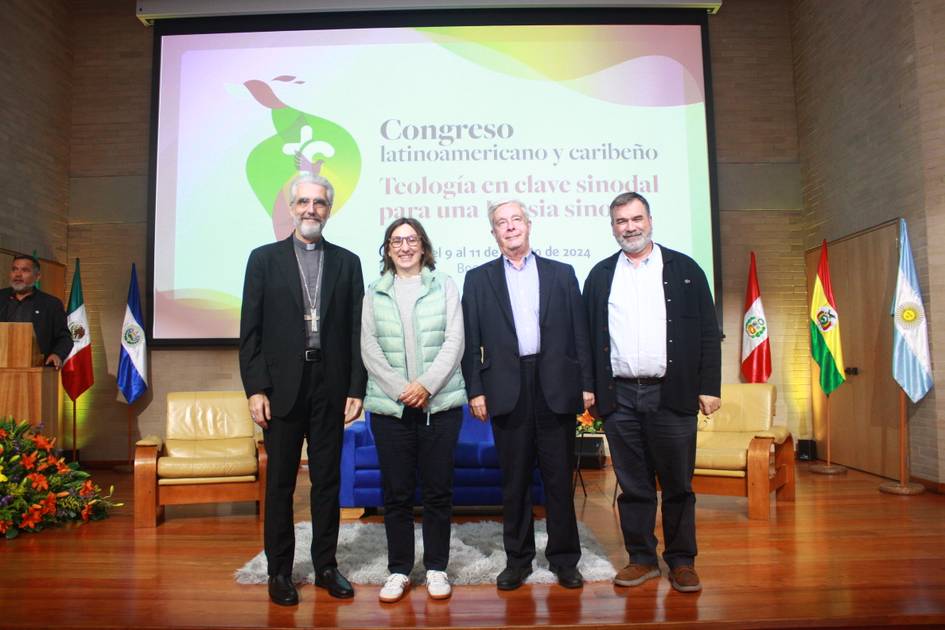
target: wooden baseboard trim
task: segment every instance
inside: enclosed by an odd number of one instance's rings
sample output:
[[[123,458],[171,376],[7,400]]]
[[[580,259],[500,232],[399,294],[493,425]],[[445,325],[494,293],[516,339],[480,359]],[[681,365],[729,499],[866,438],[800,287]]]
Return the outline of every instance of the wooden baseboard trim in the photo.
[[[80,457],[79,462],[81,469],[110,469],[119,466],[133,466],[133,462],[129,462],[125,460],[84,460]]]
[[[910,481],[921,484],[927,491],[939,494],[945,494],[945,483],[941,483],[928,480],[914,476],[910,476]]]

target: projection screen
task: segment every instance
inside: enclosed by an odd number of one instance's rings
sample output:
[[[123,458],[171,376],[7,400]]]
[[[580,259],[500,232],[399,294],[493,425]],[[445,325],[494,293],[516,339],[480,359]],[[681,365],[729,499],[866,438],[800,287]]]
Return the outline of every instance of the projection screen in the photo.
[[[311,16],[310,27],[275,30],[156,34],[155,127],[153,132],[152,335],[155,343],[232,342],[237,336],[246,257],[252,249],[291,233],[286,184],[301,170],[321,173],[333,182],[337,195],[324,237],[359,254],[367,284],[379,275],[379,248],[385,226],[396,217],[420,218],[434,243],[437,268],[451,274],[461,288],[465,271],[499,255],[486,215],[488,202],[517,198],[526,204],[532,221],[532,246],[537,253],[572,263],[581,283],[593,264],[617,250],[609,225],[608,203],[621,191],[637,190],[651,201],[655,241],[693,256],[717,287],[717,229],[712,199],[711,126],[704,51],[704,14],[686,23],[618,23],[632,20],[616,12],[612,23],[534,23],[477,25],[316,28],[331,22],[327,16]]]

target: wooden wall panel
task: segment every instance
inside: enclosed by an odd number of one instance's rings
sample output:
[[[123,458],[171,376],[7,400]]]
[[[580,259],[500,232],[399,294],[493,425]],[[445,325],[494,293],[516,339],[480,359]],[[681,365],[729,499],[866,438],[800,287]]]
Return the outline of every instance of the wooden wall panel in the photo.
[[[837,305],[845,366],[849,370],[855,368],[859,374],[848,374],[847,379],[830,397],[832,462],[891,478],[898,478],[898,388],[891,374],[892,339],[892,321],[890,307],[895,289],[898,260],[898,223],[894,220],[828,243],[828,253],[831,281]],[[811,360],[811,389],[815,437],[820,460],[827,455],[826,399],[819,385],[819,367]],[[819,247],[806,252],[809,304],[820,255]]]

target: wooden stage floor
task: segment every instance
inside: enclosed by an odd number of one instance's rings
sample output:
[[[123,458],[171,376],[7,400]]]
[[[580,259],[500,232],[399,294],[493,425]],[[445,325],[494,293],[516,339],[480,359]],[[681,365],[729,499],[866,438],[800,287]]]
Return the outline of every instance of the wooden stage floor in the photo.
[[[354,600],[338,601],[309,585],[302,587],[299,607],[283,608],[269,604],[265,586],[237,585],[232,572],[261,549],[261,527],[249,506],[188,506],[168,509],[168,519],[155,530],[135,531],[133,521],[131,474],[91,470],[100,485],[116,484],[116,495],[126,504],[106,521],[0,541],[0,628],[163,628],[434,627],[477,628],[545,626],[727,628],[945,626],[945,496],[929,494],[906,498],[878,492],[879,478],[854,471],[835,477],[813,475],[799,462],[796,504],[777,505],[769,522],[748,521],[744,498],[700,496],[697,505],[699,553],[697,564],[705,589],[699,594],[673,592],[665,577],[628,590],[607,582],[589,583],[580,591],[570,591],[555,585],[526,586],[514,592],[498,592],[493,585],[455,588],[451,601],[429,601],[422,586],[396,605],[381,605],[377,600],[378,587],[359,586]],[[586,471],[587,499],[578,488],[576,503],[579,518],[590,527],[618,568],[626,562],[615,511],[611,507],[613,474],[606,471]],[[307,482],[303,474],[296,495],[296,520],[307,520]],[[456,517],[460,519],[496,518],[482,515]]]

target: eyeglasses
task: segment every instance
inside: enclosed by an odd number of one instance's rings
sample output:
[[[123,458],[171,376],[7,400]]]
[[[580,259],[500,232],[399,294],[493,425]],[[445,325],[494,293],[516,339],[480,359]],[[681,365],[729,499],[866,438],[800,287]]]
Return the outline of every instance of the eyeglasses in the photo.
[[[326,210],[329,206],[328,200],[321,198],[316,198],[312,199],[305,197],[300,197],[295,202],[295,208],[303,209],[311,205],[317,210],[322,211]]]
[[[409,246],[412,247],[416,246],[419,242],[419,238],[415,235],[409,235],[411,236],[403,237],[397,236],[389,239],[389,243],[392,248],[397,248],[401,247],[404,242]]]

